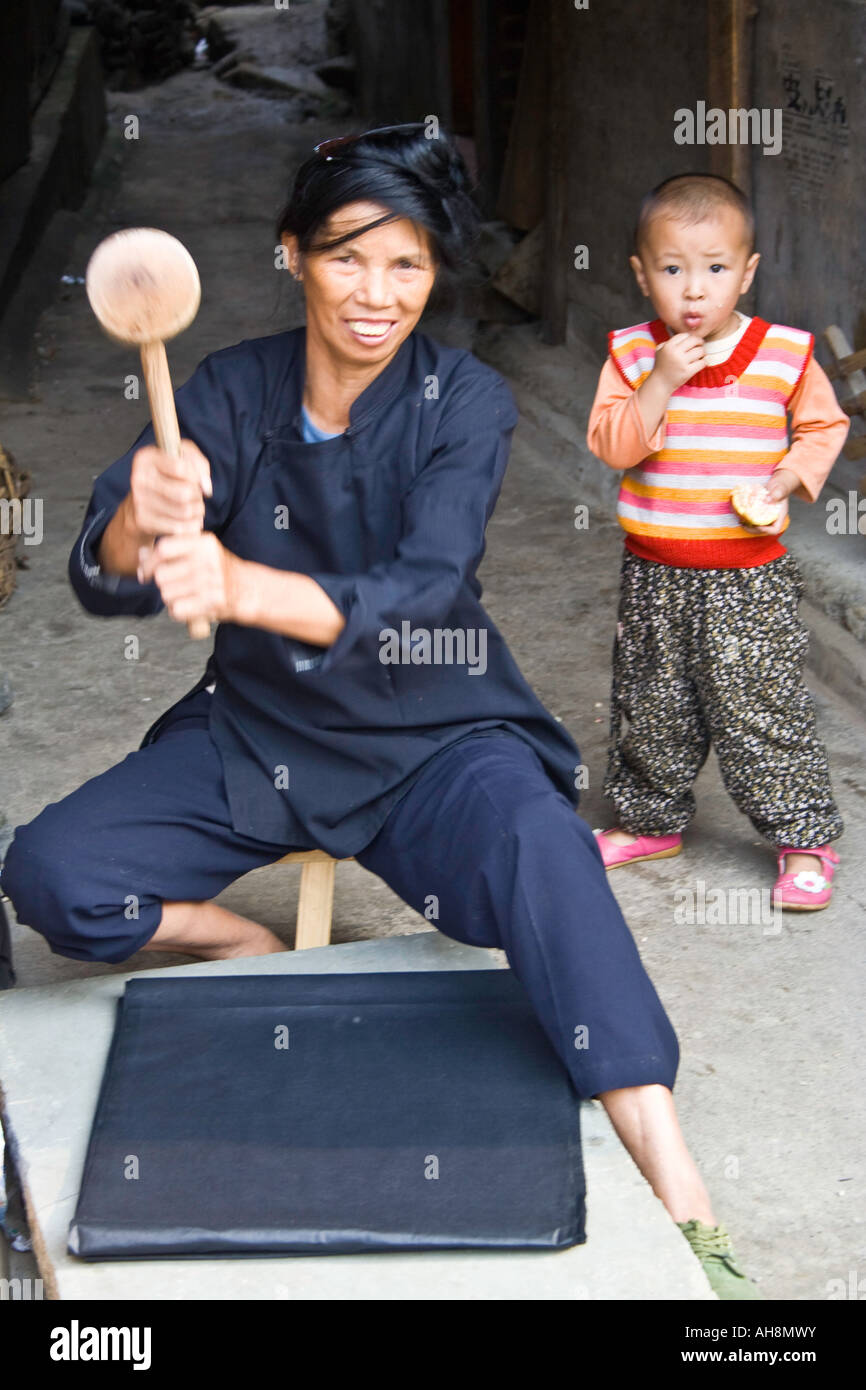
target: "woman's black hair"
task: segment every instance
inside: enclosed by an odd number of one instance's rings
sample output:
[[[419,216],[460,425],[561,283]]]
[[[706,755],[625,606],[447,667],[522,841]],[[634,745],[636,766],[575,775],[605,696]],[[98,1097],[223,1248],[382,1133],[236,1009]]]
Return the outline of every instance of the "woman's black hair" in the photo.
[[[405,217],[428,232],[436,262],[455,272],[468,262],[478,234],[479,214],[472,197],[468,170],[453,140],[430,121],[361,134],[357,138],[324,143],[324,148],[310,157],[299,169],[289,198],[277,220],[277,238],[286,233],[296,236],[301,254],[331,249],[387,221]],[[339,237],[322,242],[315,238],[335,211],[355,201],[378,203],[388,210],[387,214]]]

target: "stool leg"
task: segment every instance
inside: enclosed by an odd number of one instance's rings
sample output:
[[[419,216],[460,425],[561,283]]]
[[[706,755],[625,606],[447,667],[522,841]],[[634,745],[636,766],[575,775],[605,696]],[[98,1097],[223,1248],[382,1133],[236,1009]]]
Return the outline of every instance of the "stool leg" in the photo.
[[[331,860],[324,862],[305,863],[302,870],[297,916],[295,946],[296,950],[328,945],[330,940],[336,861]]]

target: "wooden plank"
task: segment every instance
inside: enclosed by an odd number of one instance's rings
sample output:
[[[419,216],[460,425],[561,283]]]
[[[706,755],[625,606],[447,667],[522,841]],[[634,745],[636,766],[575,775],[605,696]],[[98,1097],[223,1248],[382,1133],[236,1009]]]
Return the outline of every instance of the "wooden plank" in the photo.
[[[526,25],[528,0],[473,0],[473,86],[474,128],[479,170],[479,199],[485,218],[495,217],[504,160],[517,92],[520,70],[520,60]]]
[[[528,232],[543,219],[545,199],[545,163],[538,155],[547,143],[548,111],[545,0],[531,0],[527,20],[526,37],[515,108],[508,137],[496,214],[512,226]]]
[[[824,332],[823,337],[832,355],[834,368],[833,379],[843,379],[856,398],[863,396],[866,391],[866,375],[860,366],[866,366],[866,353],[862,352],[854,353],[845,333],[838,325],[830,325]],[[842,407],[849,414],[858,412],[863,406],[856,407],[854,412],[848,409],[848,405],[842,401]]]
[[[478,164],[478,192],[480,205],[485,216],[493,217],[498,188],[494,118],[492,63],[494,40],[494,0],[473,0],[473,84],[474,130]]]
[[[451,96],[450,129],[454,134],[474,138],[473,71],[473,9],[462,0],[448,0],[448,46],[450,61],[450,79]]]
[[[580,41],[569,22],[573,16],[563,4],[543,6],[546,20],[546,42],[549,100],[546,148],[544,277],[543,281],[541,338],[545,343],[562,344],[566,339],[568,315],[568,273],[573,261],[569,248],[568,223],[568,154],[569,146],[567,72],[570,45]]]
[[[827,375],[834,379],[866,368],[866,348],[851,353],[836,360],[826,368]]]
[[[545,260],[545,228],[540,224],[527,234],[497,271],[490,282],[492,288],[531,314],[538,316],[542,311],[544,278],[548,270]]]
[[[708,49],[708,106],[724,109],[750,109],[753,30],[752,21],[758,10],[752,0],[707,0]],[[734,182],[749,197],[751,192],[751,146],[745,143],[709,146],[710,172],[726,177]]]
[[[825,330],[823,337],[834,360],[826,372],[835,380],[842,380],[854,394],[840,401],[841,408],[852,418],[863,417],[866,423],[866,374],[861,368],[866,366],[866,351],[853,352],[850,343],[842,329],[837,325],[831,325]],[[842,452],[847,459],[854,460],[866,457],[866,434],[849,435]],[[860,481],[859,489],[866,495],[866,477]]]

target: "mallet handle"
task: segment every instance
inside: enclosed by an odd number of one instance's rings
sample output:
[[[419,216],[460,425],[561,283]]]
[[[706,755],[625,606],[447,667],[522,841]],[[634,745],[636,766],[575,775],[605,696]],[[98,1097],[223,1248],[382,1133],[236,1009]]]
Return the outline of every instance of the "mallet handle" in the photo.
[[[181,455],[179,428],[164,343],[158,340],[141,344],[141,355],[142,367],[149,399],[153,426],[158,446],[171,457],[179,459]],[[188,621],[189,636],[197,641],[210,637],[210,624],[207,618],[201,617]]]

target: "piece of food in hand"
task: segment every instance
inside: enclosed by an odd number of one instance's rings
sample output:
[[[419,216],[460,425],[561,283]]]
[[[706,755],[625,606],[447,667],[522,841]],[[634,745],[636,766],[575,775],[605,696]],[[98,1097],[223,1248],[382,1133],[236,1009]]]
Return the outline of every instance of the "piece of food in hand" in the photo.
[[[731,502],[734,510],[743,522],[754,527],[771,526],[777,521],[782,509],[782,502],[775,502],[769,496],[765,487],[761,485],[740,485],[731,493]]]

